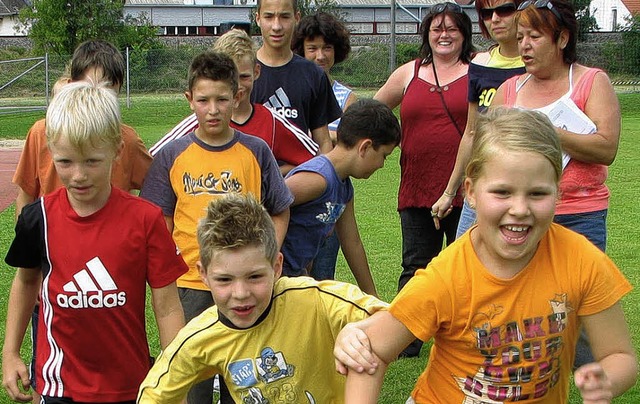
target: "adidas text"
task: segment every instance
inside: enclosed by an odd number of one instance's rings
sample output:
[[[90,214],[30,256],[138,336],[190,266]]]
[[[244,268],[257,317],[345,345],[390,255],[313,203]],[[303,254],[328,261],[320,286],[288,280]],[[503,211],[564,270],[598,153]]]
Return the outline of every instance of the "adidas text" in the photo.
[[[58,294],[56,298],[59,306],[63,308],[81,309],[84,308],[109,308],[126,305],[126,293],[124,292],[105,294],[101,291],[98,291],[94,294],[89,295],[79,291],[74,295]]]
[[[276,112],[281,116],[285,118],[289,118],[294,119],[298,117],[298,111],[295,109],[289,109],[285,107],[281,107],[283,108],[276,108]]]

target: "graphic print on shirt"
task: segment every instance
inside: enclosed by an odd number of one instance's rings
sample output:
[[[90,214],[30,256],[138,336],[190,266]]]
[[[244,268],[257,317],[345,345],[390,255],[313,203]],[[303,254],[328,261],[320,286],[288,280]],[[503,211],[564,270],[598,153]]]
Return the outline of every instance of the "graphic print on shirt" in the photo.
[[[272,347],[266,347],[261,350],[260,356],[253,359],[242,359],[231,363],[227,367],[234,385],[244,388],[240,393],[243,403],[260,404],[266,404],[275,402],[288,403],[299,403],[301,398],[296,390],[295,383],[292,379],[295,375],[295,366],[288,363],[281,351],[276,352]],[[312,394],[305,390],[304,395],[310,404],[315,404],[315,400]],[[261,382],[268,385],[262,389],[257,385]]]
[[[264,397],[260,389],[255,387],[252,387],[247,390],[247,392],[242,395],[242,404],[269,404],[269,400]]]
[[[110,308],[126,305],[126,295],[125,291],[117,292],[118,288],[113,279],[99,257],[95,257],[86,263],[86,267],[73,275],[73,280],[64,284],[63,291],[67,293],[61,293],[56,296],[56,300],[59,306],[63,308],[79,309],[94,308]]]
[[[486,108],[489,108],[492,102],[497,90],[496,88],[487,88],[483,90],[481,94],[480,93],[478,105],[480,107]]]
[[[323,223],[336,223],[346,208],[346,204],[338,204],[328,201],[324,204],[327,210],[326,213],[321,213],[316,215],[316,219]]]
[[[289,98],[285,91],[282,87],[279,87],[274,94],[269,97],[268,101],[262,104],[269,108],[270,108],[276,112],[281,116],[288,119],[294,119],[298,118],[298,110],[292,106]]]
[[[236,193],[241,193],[243,188],[242,183],[234,176],[232,171],[223,171],[217,175],[211,172],[199,175],[186,172],[182,175],[183,188],[185,193],[192,196],[204,194],[217,195],[222,195],[235,192]]]
[[[543,397],[557,384],[560,376],[560,355],[564,347],[563,333],[568,323],[568,314],[573,310],[567,300],[567,293],[557,294],[549,301],[550,311],[546,316],[527,318],[517,321],[509,321],[503,324],[495,324],[495,318],[503,313],[503,307],[494,305],[483,312],[478,313],[474,316],[473,323],[478,324],[473,331],[476,348],[485,359],[483,365],[478,368],[476,374],[463,377],[454,377],[458,386],[465,396],[462,404],[481,404],[510,402]]]
[[[261,352],[260,357],[255,359],[258,369],[259,378],[267,384],[288,376],[292,376],[294,373],[294,366],[286,363],[284,356],[281,351],[276,353],[271,347],[265,347]]]

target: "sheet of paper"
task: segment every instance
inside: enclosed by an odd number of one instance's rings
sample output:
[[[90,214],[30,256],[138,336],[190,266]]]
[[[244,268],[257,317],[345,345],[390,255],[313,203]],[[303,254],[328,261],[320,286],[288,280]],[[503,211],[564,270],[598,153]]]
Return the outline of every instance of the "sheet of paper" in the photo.
[[[562,97],[547,115],[554,126],[561,128],[568,131],[580,134],[588,134],[595,133],[597,129],[595,125],[586,114],[579,109],[572,101],[568,102]],[[562,167],[565,168],[571,158],[565,153],[563,153]]]

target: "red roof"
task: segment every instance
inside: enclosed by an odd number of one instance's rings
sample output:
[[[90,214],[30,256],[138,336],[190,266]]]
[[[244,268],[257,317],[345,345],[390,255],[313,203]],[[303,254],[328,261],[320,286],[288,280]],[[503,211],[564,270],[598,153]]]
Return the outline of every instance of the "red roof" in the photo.
[[[626,7],[632,15],[640,13],[640,0],[621,0],[622,2]]]

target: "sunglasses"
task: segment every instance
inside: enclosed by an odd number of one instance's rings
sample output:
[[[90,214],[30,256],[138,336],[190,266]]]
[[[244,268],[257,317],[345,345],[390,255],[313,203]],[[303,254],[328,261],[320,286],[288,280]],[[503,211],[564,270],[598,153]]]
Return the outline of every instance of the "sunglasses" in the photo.
[[[550,0],[536,0],[538,1],[531,0],[527,0],[521,3],[517,9],[519,11],[525,10],[528,7],[532,5],[537,9],[546,9],[553,13],[559,22],[564,23],[564,21],[558,10],[556,10]]]
[[[435,5],[431,7],[430,12],[433,14],[439,14],[445,12],[446,10],[450,10],[454,13],[460,14],[464,12],[463,11],[462,8],[458,4],[450,2],[443,2],[445,3],[440,3]]]
[[[493,18],[494,12],[498,17],[502,18],[507,17],[515,13],[516,7],[514,3],[506,3],[494,8],[483,8],[480,10],[481,18],[484,20],[489,20]]]

